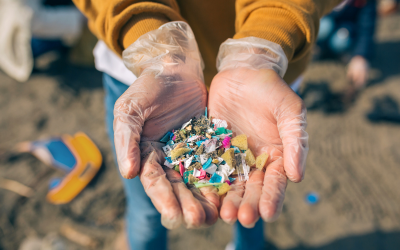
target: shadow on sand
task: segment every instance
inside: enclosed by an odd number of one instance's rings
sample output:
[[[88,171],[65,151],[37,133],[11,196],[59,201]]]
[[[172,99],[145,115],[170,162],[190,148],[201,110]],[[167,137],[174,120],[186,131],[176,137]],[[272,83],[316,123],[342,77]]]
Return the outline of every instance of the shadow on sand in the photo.
[[[340,239],[328,244],[316,247],[312,247],[300,246],[294,248],[290,248],[286,250],[396,250],[400,249],[400,232],[393,232],[387,233],[378,231],[373,233],[356,236],[347,237],[342,239]],[[271,250],[281,250],[273,245],[269,244],[266,249]]]

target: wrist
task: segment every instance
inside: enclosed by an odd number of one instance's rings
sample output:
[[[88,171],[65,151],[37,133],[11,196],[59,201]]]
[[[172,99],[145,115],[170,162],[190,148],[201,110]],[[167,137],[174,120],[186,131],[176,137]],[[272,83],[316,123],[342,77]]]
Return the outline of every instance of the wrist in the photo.
[[[281,46],[277,44],[267,40],[255,37],[245,37],[247,38],[235,39],[227,39],[220,47],[220,48],[217,60],[217,65],[218,71],[243,67],[256,70],[265,69],[272,69],[282,77],[283,77],[286,72],[288,64],[288,60]]]
[[[140,37],[123,52],[123,59],[125,66],[129,69],[138,77],[145,71],[153,74],[157,76],[163,74],[170,72],[179,72],[183,70],[193,72],[202,78],[202,59],[193,33],[190,27],[187,23],[180,21],[175,22],[170,22],[160,26],[158,29],[148,32]]]

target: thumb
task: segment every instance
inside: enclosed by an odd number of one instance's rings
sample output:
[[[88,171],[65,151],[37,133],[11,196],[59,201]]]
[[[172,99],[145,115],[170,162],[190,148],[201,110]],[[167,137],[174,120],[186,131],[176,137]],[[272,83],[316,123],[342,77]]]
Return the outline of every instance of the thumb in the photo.
[[[279,134],[283,144],[283,150],[284,168],[288,179],[294,182],[300,182],[304,177],[306,159],[308,152],[308,135],[305,130],[307,125],[306,118],[306,109],[301,99],[296,95],[293,102],[285,108],[278,114],[277,121]]]
[[[147,116],[144,111],[148,105],[148,102],[137,95],[131,95],[130,88],[116,101],[114,108],[114,124],[113,122],[115,148],[120,172],[123,177],[129,179],[136,177],[139,174],[141,161],[139,144],[143,126]]]

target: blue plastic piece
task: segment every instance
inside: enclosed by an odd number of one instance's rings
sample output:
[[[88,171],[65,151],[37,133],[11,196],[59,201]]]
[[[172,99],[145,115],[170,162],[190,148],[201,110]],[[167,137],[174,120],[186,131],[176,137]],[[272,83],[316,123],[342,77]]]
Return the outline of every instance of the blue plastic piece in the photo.
[[[235,178],[228,177],[228,178],[231,183],[237,179]]]
[[[74,156],[70,150],[65,144],[62,140],[57,138],[57,139],[50,140],[44,145],[48,150],[52,156],[54,161],[54,165],[59,168],[67,172],[70,172],[77,163],[77,162]]]
[[[214,173],[211,178],[210,177],[209,183],[220,183],[222,179],[223,178],[219,175],[215,173]]]
[[[165,157],[166,160],[170,163],[172,163],[172,161],[171,157]]]
[[[207,113],[207,107],[205,107],[205,116],[206,118],[208,114]]]
[[[201,140],[196,142],[197,146],[199,146],[206,140]]]
[[[241,153],[240,149],[237,147],[233,146],[234,150],[234,153]]]
[[[53,189],[58,186],[61,182],[62,180],[58,178],[52,178],[49,183],[49,189]]]
[[[170,139],[171,138],[171,134],[173,134],[173,133],[169,131],[170,132],[168,132],[164,135],[160,141],[161,142],[167,143]]]
[[[210,167],[212,162],[212,159],[211,158],[207,158],[209,159],[204,163],[203,167],[203,171],[204,170]]]
[[[309,205],[313,205],[319,202],[319,196],[318,194],[314,192],[309,192],[311,193],[306,194],[305,200]]]

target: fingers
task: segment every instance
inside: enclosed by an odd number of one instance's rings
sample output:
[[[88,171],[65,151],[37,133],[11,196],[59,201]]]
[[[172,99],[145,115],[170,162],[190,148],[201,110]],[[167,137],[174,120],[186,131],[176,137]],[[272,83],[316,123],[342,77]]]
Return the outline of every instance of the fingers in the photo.
[[[127,122],[127,115],[121,112],[115,111],[114,128],[114,140],[117,158],[119,169],[121,174],[124,178],[131,179],[137,176],[139,172],[140,168],[140,148],[139,150],[140,135],[143,127],[139,124],[131,123]]]
[[[153,147],[148,147],[143,150],[147,155],[143,158],[141,171],[140,172],[140,179],[146,193],[149,197],[156,208],[161,214],[161,222],[163,226],[169,229],[177,228],[182,223],[183,217],[180,203],[174,194],[174,190],[169,180],[167,179],[164,171],[158,162],[161,160],[160,154]]]
[[[247,228],[252,228],[258,220],[260,216],[259,211],[259,201],[260,199],[264,176],[264,172],[256,169],[254,169],[250,174],[247,182],[246,183],[246,189],[241,203],[239,208],[238,217],[239,220],[242,225]]]
[[[198,189],[193,187],[189,188],[193,194],[193,195],[201,204],[205,212],[206,216],[205,225],[209,226],[214,224],[218,219],[218,211],[217,207],[219,206],[219,196],[217,193],[217,189],[214,187],[206,187]]]
[[[114,141],[119,168],[122,176],[129,179],[133,178],[138,175],[140,168],[140,154],[139,145],[143,126],[145,121],[149,115],[150,112],[146,112],[148,108],[153,102],[154,96],[148,94],[149,91],[140,90],[140,84],[135,85],[136,81],[116,102],[114,108],[114,121],[113,125],[114,133]]]
[[[181,177],[179,173],[174,170],[170,169],[166,169],[167,177],[171,184],[176,197],[182,209],[183,216],[184,222],[187,228],[197,228],[203,225],[206,219],[206,215],[204,210],[200,202],[195,198],[190,190],[186,186],[183,182]]]
[[[218,208],[220,205],[220,197],[216,188],[212,186],[207,186],[209,187],[203,187],[199,189],[202,196],[204,196],[207,201],[212,203],[214,206]]]
[[[305,130],[307,124],[306,119],[306,110],[300,98],[295,98],[295,101],[282,112],[278,116],[277,120],[278,124],[278,129],[283,145],[283,158],[286,175],[292,182],[300,182],[304,177],[306,159],[308,152],[308,134]]]
[[[259,206],[260,214],[264,221],[269,222],[275,221],[281,213],[287,184],[287,179],[284,172],[283,167],[283,159],[281,158],[271,163],[267,168],[265,174],[264,180],[264,184],[262,188],[262,192]]]
[[[221,202],[220,216],[223,221],[227,223],[232,225],[233,224],[237,221],[239,208],[241,201],[242,201],[245,190],[245,182],[240,182],[236,180],[233,184],[232,182],[231,188],[228,192],[225,197],[222,197]]]

